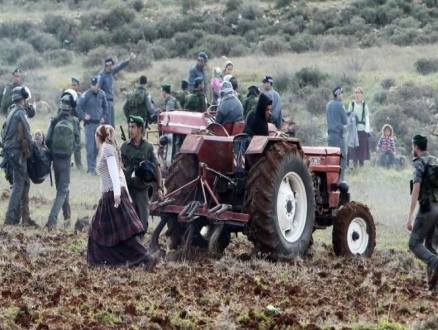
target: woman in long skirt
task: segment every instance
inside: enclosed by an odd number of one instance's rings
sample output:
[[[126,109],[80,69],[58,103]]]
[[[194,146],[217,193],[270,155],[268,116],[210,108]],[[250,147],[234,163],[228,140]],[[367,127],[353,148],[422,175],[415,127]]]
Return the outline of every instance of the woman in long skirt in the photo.
[[[90,226],[87,253],[87,262],[91,265],[109,265],[113,266],[130,265],[143,265],[150,271],[154,268],[157,262],[156,258],[148,254],[147,250],[140,240],[140,235],[144,234],[144,229],[141,222],[134,209],[129,196],[124,175],[121,169],[119,148],[116,141],[113,127],[109,125],[100,125],[95,132],[96,143],[100,148],[100,154],[98,162],[98,168],[100,175],[100,184],[101,196]]]

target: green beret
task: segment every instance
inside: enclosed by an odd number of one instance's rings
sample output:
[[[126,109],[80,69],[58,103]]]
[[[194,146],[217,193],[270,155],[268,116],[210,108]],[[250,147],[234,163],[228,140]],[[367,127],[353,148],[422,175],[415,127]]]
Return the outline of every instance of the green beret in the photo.
[[[78,78],[74,76],[71,77],[71,82],[73,82],[79,84],[80,82]]]
[[[423,135],[418,134],[414,136],[412,140],[413,143],[418,144],[416,143],[422,144],[427,143],[427,137]]]
[[[171,85],[167,83],[162,83],[161,86],[162,89],[170,89],[171,87]]]
[[[141,116],[130,115],[129,118],[128,122],[131,123],[135,123],[139,125],[144,126],[144,121]]]
[[[184,79],[180,82],[189,84],[189,81],[185,79]]]
[[[194,82],[196,83],[194,84],[199,84],[203,82],[204,82],[204,78],[202,77],[197,77]]]

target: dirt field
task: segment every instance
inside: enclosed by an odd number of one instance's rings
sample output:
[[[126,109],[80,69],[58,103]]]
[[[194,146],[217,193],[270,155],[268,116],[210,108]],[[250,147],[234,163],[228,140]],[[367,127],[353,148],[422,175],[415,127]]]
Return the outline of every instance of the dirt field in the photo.
[[[424,267],[407,250],[407,234],[404,230],[407,197],[402,188],[410,172],[391,172],[379,170],[370,178],[365,177],[376,170],[368,167],[362,175],[350,175],[353,197],[366,199],[376,219],[378,240],[375,253],[371,259],[346,259],[335,257],[332,251],[330,229],[315,234],[315,243],[306,258],[274,263],[263,259],[247,259],[252,246],[242,236],[236,237],[221,259],[211,259],[199,251],[191,261],[171,261],[171,251],[167,251],[153,274],[140,269],[89,268],[86,263],[87,233],[74,233],[72,229],[52,233],[42,229],[33,230],[17,227],[4,227],[0,233],[0,329],[231,329],[412,329],[438,329],[437,294],[428,292]],[[33,215],[42,226],[45,221],[52,197],[40,197],[46,183],[32,187]],[[88,193],[88,202],[78,197],[72,202],[74,212],[81,216],[92,214],[97,192]],[[72,190],[79,191],[84,184],[82,172],[73,171]],[[3,190],[1,210],[5,208],[8,192]],[[388,185],[378,188],[375,183],[386,179]],[[87,181],[89,186],[97,184],[97,177]],[[163,236],[160,241],[166,250],[167,240]],[[385,198],[392,200],[393,204],[389,206]]]

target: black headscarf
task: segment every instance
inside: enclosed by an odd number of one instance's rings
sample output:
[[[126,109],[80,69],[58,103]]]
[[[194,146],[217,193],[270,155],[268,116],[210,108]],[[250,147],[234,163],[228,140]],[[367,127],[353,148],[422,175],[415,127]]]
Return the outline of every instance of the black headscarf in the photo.
[[[269,97],[262,93],[259,97],[256,110],[251,111],[248,115],[246,119],[245,126],[243,132],[252,136],[257,135],[267,136],[269,134],[268,127],[268,123],[265,115],[266,109],[268,105],[272,104],[272,100]]]

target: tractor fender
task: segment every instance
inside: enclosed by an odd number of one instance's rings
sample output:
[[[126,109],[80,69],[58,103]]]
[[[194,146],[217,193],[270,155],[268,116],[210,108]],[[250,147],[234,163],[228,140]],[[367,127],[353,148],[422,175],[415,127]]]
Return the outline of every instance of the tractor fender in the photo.
[[[265,136],[253,136],[249,145],[246,151],[246,154],[250,155],[251,154],[262,154],[269,143],[273,143],[285,141],[292,144],[296,145],[298,150],[301,150],[301,146],[298,139],[294,138],[277,137]]]

